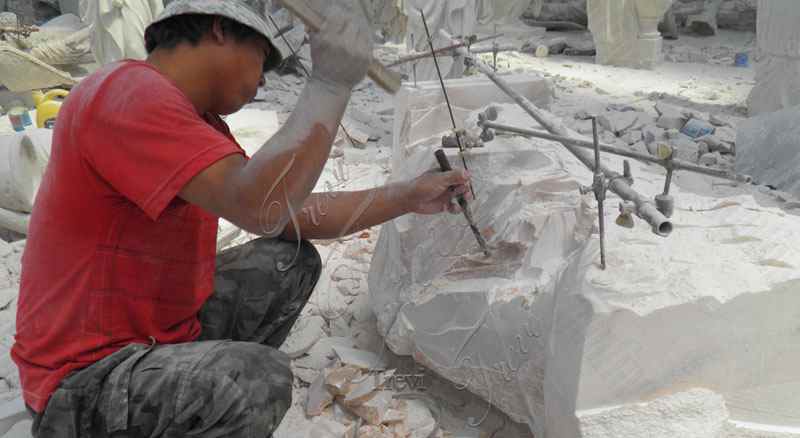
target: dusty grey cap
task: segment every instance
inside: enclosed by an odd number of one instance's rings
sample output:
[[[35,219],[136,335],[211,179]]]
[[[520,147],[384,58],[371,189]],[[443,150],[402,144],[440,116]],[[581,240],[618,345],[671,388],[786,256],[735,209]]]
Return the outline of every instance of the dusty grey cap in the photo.
[[[265,65],[265,71],[276,68],[283,60],[282,54],[272,41],[272,32],[264,16],[265,8],[264,0],[175,0],[168,3],[164,10],[150,26],[175,16],[189,14],[217,15],[222,16],[249,27],[265,37],[270,45],[270,52]]]

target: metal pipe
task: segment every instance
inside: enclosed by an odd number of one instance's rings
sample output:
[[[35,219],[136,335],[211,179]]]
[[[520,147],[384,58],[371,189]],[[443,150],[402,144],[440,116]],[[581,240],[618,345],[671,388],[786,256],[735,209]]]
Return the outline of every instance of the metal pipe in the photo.
[[[671,221],[658,211],[653,202],[642,196],[632,189],[623,176],[600,165],[600,169],[609,181],[609,189],[625,201],[633,203],[637,216],[648,222],[651,226],[654,233],[665,238],[674,230]],[[457,48],[457,52],[495,83],[500,89],[510,97],[527,113],[550,132],[564,137],[568,137],[568,130],[560,121],[538,108],[526,98],[514,90],[488,66],[478,59],[470,55],[468,51],[463,48]],[[595,171],[595,167],[590,157],[586,155],[583,151],[568,143],[560,143],[590,170]],[[454,40],[445,30],[440,30],[440,34],[451,41]]]
[[[683,170],[742,183],[752,183],[752,177],[732,173],[721,170],[704,167],[673,159],[669,165],[666,160],[633,151],[627,150],[604,144],[600,144],[599,147],[601,151],[647,162],[657,164],[668,170],[671,167],[676,170]],[[550,134],[545,132],[520,128],[504,125],[489,121],[481,121],[478,125],[500,132],[505,132],[517,134],[528,137],[532,137],[555,141],[562,143],[566,143],[583,148],[593,148],[592,143],[588,141],[574,138]]]
[[[501,37],[504,34],[497,34],[468,41],[464,41],[434,50],[434,53],[439,54],[451,51],[457,48],[479,43],[487,41]],[[387,67],[392,67],[413,61],[430,57],[432,56],[430,51],[427,51],[403,57],[387,65]],[[414,43],[412,41],[412,47],[414,47]]]
[[[507,45],[499,46],[495,48],[493,47],[479,47],[470,49],[470,53],[474,54],[495,53],[505,52],[512,51],[519,51],[520,49],[519,47],[512,44]]]

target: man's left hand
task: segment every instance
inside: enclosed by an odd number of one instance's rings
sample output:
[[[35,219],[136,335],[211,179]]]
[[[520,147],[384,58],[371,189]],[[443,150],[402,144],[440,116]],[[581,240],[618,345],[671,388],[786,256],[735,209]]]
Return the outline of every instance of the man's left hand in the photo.
[[[435,214],[447,211],[454,214],[461,213],[461,208],[455,200],[458,195],[464,195],[467,200],[472,200],[469,185],[469,176],[464,170],[457,170],[446,172],[442,172],[438,170],[432,170],[407,183],[408,187],[408,195],[406,199],[410,212],[421,214]]]

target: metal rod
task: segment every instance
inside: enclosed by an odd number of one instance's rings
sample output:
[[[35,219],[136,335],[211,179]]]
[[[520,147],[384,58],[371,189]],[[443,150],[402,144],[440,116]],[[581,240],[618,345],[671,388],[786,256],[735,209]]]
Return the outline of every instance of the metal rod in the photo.
[[[415,62],[412,66],[412,71],[414,83],[414,87],[417,88],[417,63]],[[416,36],[412,33],[410,37],[411,37],[411,43],[412,47],[416,48],[415,37]]]
[[[442,90],[446,103],[453,128],[453,130],[458,130],[446,88],[435,51],[425,16],[424,12],[421,8],[419,11],[422,17],[422,21],[427,35],[427,40],[431,51],[431,55],[433,59]],[[459,148],[463,153],[463,149],[459,143]],[[466,163],[464,163],[464,164],[466,168]]]
[[[666,169],[672,168],[676,170],[683,170],[719,178],[748,184],[752,182],[752,177],[732,173],[721,170],[708,168],[677,160],[672,159],[671,164],[667,164],[666,160],[637,152],[627,150],[604,144],[600,144],[599,149],[604,152],[622,156],[660,165]],[[505,132],[560,142],[583,148],[593,148],[592,143],[588,141],[569,137],[556,135],[534,130],[519,128],[488,121],[480,122],[481,126],[500,132]]]
[[[663,195],[669,195],[670,188],[673,174],[673,169],[667,169],[667,175],[666,175],[664,188]]]
[[[444,81],[435,52],[432,39],[423,9],[419,9],[430,49],[446,103],[458,145],[460,157],[465,170],[469,170],[464,155],[464,149],[457,131],[458,129],[452,108]],[[474,191],[474,188],[470,184],[470,188],[473,198],[477,198]],[[455,50],[464,50],[463,47]]]
[[[606,264],[605,241],[605,227],[604,206],[604,202],[599,200],[598,205],[599,231],[600,235],[600,249],[601,261],[600,265],[602,270],[606,270],[607,264]]]
[[[493,43],[492,51],[493,57],[493,67],[494,71],[497,71],[497,65],[498,49],[498,45],[496,39]],[[495,23],[494,30],[495,28],[495,33],[497,33],[497,26]]]
[[[595,172],[596,174],[600,165],[599,144],[598,132],[597,123],[597,119],[594,117],[592,117],[593,139],[593,146],[595,161]]]
[[[272,37],[274,38],[283,37],[283,34],[284,35],[291,31],[295,28],[295,24],[288,24],[282,28],[278,29],[277,33]],[[273,20],[273,25],[277,26]]]
[[[597,120],[594,116],[592,120],[594,151],[595,162],[594,181],[593,183],[595,196],[598,203],[598,216],[600,240],[601,266],[602,271],[606,269],[605,244],[605,227],[604,206],[606,186],[606,182],[604,174],[600,171],[600,155]]]
[[[673,225],[655,206],[651,201],[634,191],[626,181],[617,173],[605,168],[601,165],[600,167],[605,176],[610,180],[609,188],[621,198],[634,204],[638,216],[650,224],[654,233],[660,236],[667,237],[672,231]],[[456,51],[463,56],[480,71],[496,84],[499,88],[516,102],[526,113],[552,133],[566,137],[568,133],[567,128],[559,121],[537,107],[523,96],[515,91],[488,66],[468,53],[465,49],[460,48]],[[574,146],[568,143],[562,143],[566,149],[591,170],[595,167],[590,157]],[[444,30],[440,30],[440,34],[453,41],[452,37]]]

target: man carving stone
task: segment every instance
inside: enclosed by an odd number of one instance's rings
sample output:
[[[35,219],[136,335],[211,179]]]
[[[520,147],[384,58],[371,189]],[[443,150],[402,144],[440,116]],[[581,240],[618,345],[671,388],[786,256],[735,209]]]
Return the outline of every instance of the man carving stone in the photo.
[[[332,238],[359,231],[407,213],[432,214],[455,209],[452,197],[469,191],[465,172],[429,172],[415,179],[365,191],[312,195],[354,86],[364,78],[372,54],[371,35],[365,18],[343,2],[316,1],[316,9],[327,19],[320,32],[311,36],[313,74],[286,124],[248,159],[219,115],[234,113],[255,96],[265,70],[274,68],[282,58],[268,39],[269,29],[258,8],[243,0],[176,0],[146,30],[147,60],[112,63],[81,82],[64,102],[55,131],[51,160],[36,199],[23,265],[13,357],[20,370],[24,398],[34,418],[33,435],[39,437],[97,437],[270,436],[291,404],[292,377],[287,356],[277,351],[312,292],[322,268],[319,256],[307,239]],[[215,255],[217,218],[222,217],[263,238]]]

